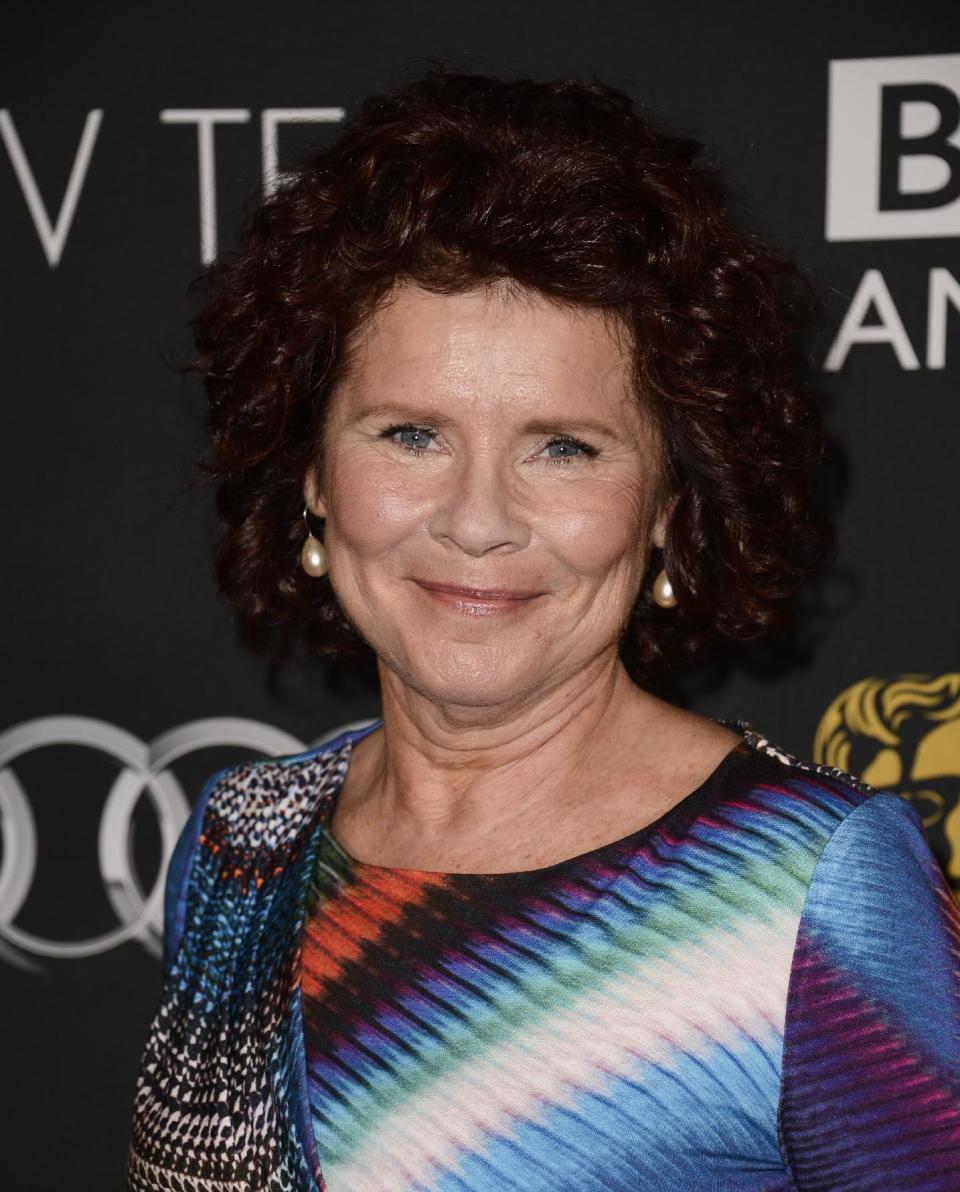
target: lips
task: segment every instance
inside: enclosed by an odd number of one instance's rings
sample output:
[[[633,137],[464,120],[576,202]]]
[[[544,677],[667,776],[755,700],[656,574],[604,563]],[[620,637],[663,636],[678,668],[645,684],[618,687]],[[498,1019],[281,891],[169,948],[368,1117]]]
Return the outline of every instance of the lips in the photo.
[[[455,585],[417,580],[416,582],[423,588],[448,596],[465,600],[498,602],[527,600],[542,594],[541,592],[530,590],[467,587]]]
[[[495,588],[480,588],[416,580],[417,584],[425,593],[434,606],[455,616],[485,620],[520,615],[522,610],[535,606],[536,599],[545,593],[530,590]]]

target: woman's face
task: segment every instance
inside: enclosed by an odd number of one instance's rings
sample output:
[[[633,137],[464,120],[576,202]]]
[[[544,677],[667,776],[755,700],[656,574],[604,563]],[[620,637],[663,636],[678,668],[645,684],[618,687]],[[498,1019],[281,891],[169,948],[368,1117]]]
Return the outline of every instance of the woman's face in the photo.
[[[329,577],[342,606],[387,668],[433,701],[477,707],[520,703],[615,655],[625,620],[636,597],[652,542],[662,546],[666,514],[655,506],[658,441],[631,391],[629,359],[599,311],[560,308],[534,292],[512,297],[500,288],[440,296],[405,283],[360,332],[347,374],[331,396],[327,417],[322,481],[306,480],[305,495],[313,512],[324,518]],[[434,585],[482,590],[493,597],[438,590]]]

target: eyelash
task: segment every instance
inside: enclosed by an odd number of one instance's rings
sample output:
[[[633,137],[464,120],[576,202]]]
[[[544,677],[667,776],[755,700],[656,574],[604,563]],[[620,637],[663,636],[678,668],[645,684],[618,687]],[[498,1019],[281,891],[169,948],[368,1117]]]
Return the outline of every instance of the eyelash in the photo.
[[[577,447],[585,457],[596,457],[599,453],[598,449],[573,437],[567,436],[555,436],[545,444],[545,448],[561,443]],[[420,432],[431,435],[436,434],[430,427],[409,423],[391,425],[381,432],[380,438],[391,438],[399,432],[404,431]],[[569,456],[549,457],[549,462],[563,465],[574,462],[582,456]],[[415,456],[421,456],[426,453],[424,449],[411,447],[399,442],[402,449]]]

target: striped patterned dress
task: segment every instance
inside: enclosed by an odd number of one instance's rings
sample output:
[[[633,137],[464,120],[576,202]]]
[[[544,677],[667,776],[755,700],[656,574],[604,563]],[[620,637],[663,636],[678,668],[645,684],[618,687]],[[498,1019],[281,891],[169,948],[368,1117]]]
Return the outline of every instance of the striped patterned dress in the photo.
[[[700,787],[651,824],[615,842],[534,872],[467,875],[382,867],[352,859],[328,830],[322,832],[309,887],[301,957],[308,1102],[318,1156],[328,1192],[568,1192],[823,1189],[959,1190],[960,1186],[960,914],[911,805],[895,793],[874,791],[839,771],[796,761],[743,724],[741,740]],[[336,804],[335,794],[323,810],[328,824]]]

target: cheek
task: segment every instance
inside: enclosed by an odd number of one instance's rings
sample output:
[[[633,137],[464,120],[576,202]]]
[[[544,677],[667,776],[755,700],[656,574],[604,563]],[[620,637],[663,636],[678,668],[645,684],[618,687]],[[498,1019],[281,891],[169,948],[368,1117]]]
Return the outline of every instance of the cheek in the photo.
[[[604,486],[600,492],[575,494],[577,499],[558,501],[540,520],[539,529],[542,540],[575,571],[583,575],[601,578],[620,563],[631,563],[639,559],[641,553],[642,527],[645,522],[645,507],[634,489],[618,485]]]
[[[408,534],[424,517],[423,503],[397,473],[397,469],[377,460],[346,457],[339,465],[329,480],[330,508],[337,510],[333,528],[334,550],[338,542],[353,552],[374,555],[388,549]]]

